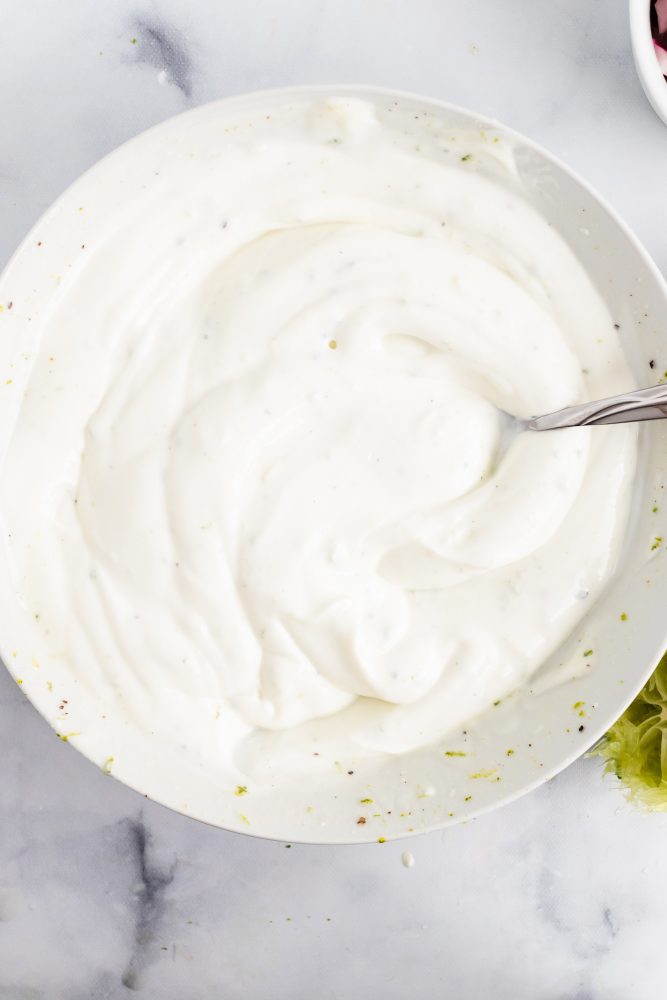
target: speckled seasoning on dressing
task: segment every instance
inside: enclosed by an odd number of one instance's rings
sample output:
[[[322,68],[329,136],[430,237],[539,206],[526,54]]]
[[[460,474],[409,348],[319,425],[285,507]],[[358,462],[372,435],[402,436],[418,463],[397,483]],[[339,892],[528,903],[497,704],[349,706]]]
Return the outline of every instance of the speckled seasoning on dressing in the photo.
[[[482,135],[452,135],[451,148],[428,151],[385,127],[364,102],[342,99],[291,104],[262,129],[214,128],[185,155],[176,147],[164,176],[152,176],[149,195],[131,200],[87,248],[41,322],[40,343],[3,471],[0,504],[18,587],[81,685],[136,726],[257,780],[284,770],[318,766],[314,758],[408,751],[459,726],[522,684],[572,630],[613,573],[626,523],[635,451],[635,430],[623,427],[522,435],[499,462],[499,408],[524,416],[620,391],[633,383],[611,318],[573,253],[512,185],[512,151]],[[249,800],[258,786],[239,782]]]

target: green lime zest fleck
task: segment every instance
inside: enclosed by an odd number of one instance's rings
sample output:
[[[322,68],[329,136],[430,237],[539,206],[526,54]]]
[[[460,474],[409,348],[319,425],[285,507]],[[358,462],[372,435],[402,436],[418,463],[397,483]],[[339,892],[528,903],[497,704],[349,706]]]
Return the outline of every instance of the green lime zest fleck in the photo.
[[[653,513],[657,513],[659,510],[659,508],[657,504],[652,507],[652,511]]]
[[[582,708],[583,707],[585,703],[582,701],[577,701],[572,706],[573,710],[577,710]]]
[[[445,751],[443,756],[450,757],[466,757],[468,753],[461,751]]]
[[[80,735],[78,732],[69,732],[71,733],[64,734],[58,733],[56,734],[60,740],[66,743],[73,737]]]
[[[366,797],[359,800],[361,804],[373,804],[374,800],[370,797]]]
[[[137,39],[136,37],[132,37],[130,40],[130,41],[132,45],[136,45],[138,40]]]
[[[110,775],[112,766],[114,762],[114,757],[110,755],[105,761],[102,766],[102,770],[105,775]]]
[[[386,842],[386,838],[384,837],[379,837],[377,841],[377,842],[381,844]]]
[[[593,655],[593,649],[589,649],[585,651],[584,650],[583,655],[585,657],[589,657]]]
[[[664,540],[662,536],[655,536],[653,542],[651,546],[651,551],[657,550],[662,544]]]
[[[238,814],[240,818],[245,825],[250,826],[250,822],[248,818],[244,813],[240,812]]]
[[[626,612],[622,612],[620,615],[620,620],[624,622],[628,620],[628,616]]]
[[[497,772],[497,768],[495,769],[482,769],[477,772],[470,774],[469,777],[474,780],[477,779],[488,779],[494,776]]]
[[[605,762],[605,772],[615,774],[626,788],[629,798],[637,804],[649,810],[667,811],[667,654],[665,654],[653,675],[626,711],[601,740],[590,752],[590,756],[600,756]]]
[[[472,159],[472,155],[471,153],[467,153],[461,157],[461,161],[463,162],[467,162],[471,160]]]
[[[509,757],[515,755],[515,750],[512,748],[510,748],[506,750],[506,756]]]
[[[502,699],[499,699],[493,702],[493,707],[498,707],[501,703]]]
[[[467,802],[471,800],[472,799],[472,795],[468,795],[464,797],[464,801]]]
[[[247,794],[248,790],[247,786],[237,785],[234,794],[237,796],[242,796]]]

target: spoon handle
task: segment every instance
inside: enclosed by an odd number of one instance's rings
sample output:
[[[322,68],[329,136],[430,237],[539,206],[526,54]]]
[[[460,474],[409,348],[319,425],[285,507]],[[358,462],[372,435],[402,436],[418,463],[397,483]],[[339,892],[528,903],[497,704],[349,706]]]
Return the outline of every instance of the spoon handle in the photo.
[[[667,383],[658,385],[621,394],[607,399],[577,404],[545,415],[532,418],[526,422],[527,429],[539,431],[569,427],[630,422],[667,418]]]

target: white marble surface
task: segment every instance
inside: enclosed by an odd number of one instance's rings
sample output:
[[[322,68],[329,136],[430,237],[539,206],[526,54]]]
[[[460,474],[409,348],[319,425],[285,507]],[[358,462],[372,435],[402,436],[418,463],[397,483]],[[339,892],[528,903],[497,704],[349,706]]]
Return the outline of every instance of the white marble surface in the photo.
[[[626,805],[613,780],[602,780],[597,761],[584,761],[514,805],[471,824],[405,844],[329,849],[265,843],[208,829],[153,805],[107,778],[54,736],[2,671],[0,685],[0,1000],[119,1000],[136,992],[150,1000],[395,1000],[409,995],[444,1000],[643,1000],[666,996],[663,951],[667,912],[667,816],[641,816]],[[0,264],[55,195],[97,158],[136,132],[191,105],[247,89],[302,82],[369,82],[430,93],[490,114],[538,139],[580,171],[620,210],[667,272],[667,229],[664,214],[667,132],[647,106],[633,72],[623,0],[409,0],[65,0],[4,0],[0,68]],[[406,845],[417,859],[411,870],[400,863]]]

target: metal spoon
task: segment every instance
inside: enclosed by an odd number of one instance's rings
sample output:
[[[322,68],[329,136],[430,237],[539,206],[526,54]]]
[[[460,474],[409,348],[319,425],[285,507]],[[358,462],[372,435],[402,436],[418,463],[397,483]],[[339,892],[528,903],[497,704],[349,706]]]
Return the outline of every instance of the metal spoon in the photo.
[[[503,417],[499,450],[499,456],[503,456],[517,435],[525,431],[543,431],[580,426],[589,426],[651,420],[667,418],[667,383],[636,390],[605,399],[577,404],[543,415],[525,419],[502,412]]]
[[[589,426],[603,424],[611,424],[659,419],[667,417],[667,383],[636,390],[605,399],[573,405],[547,414],[520,421],[523,430],[542,431],[577,426]]]

